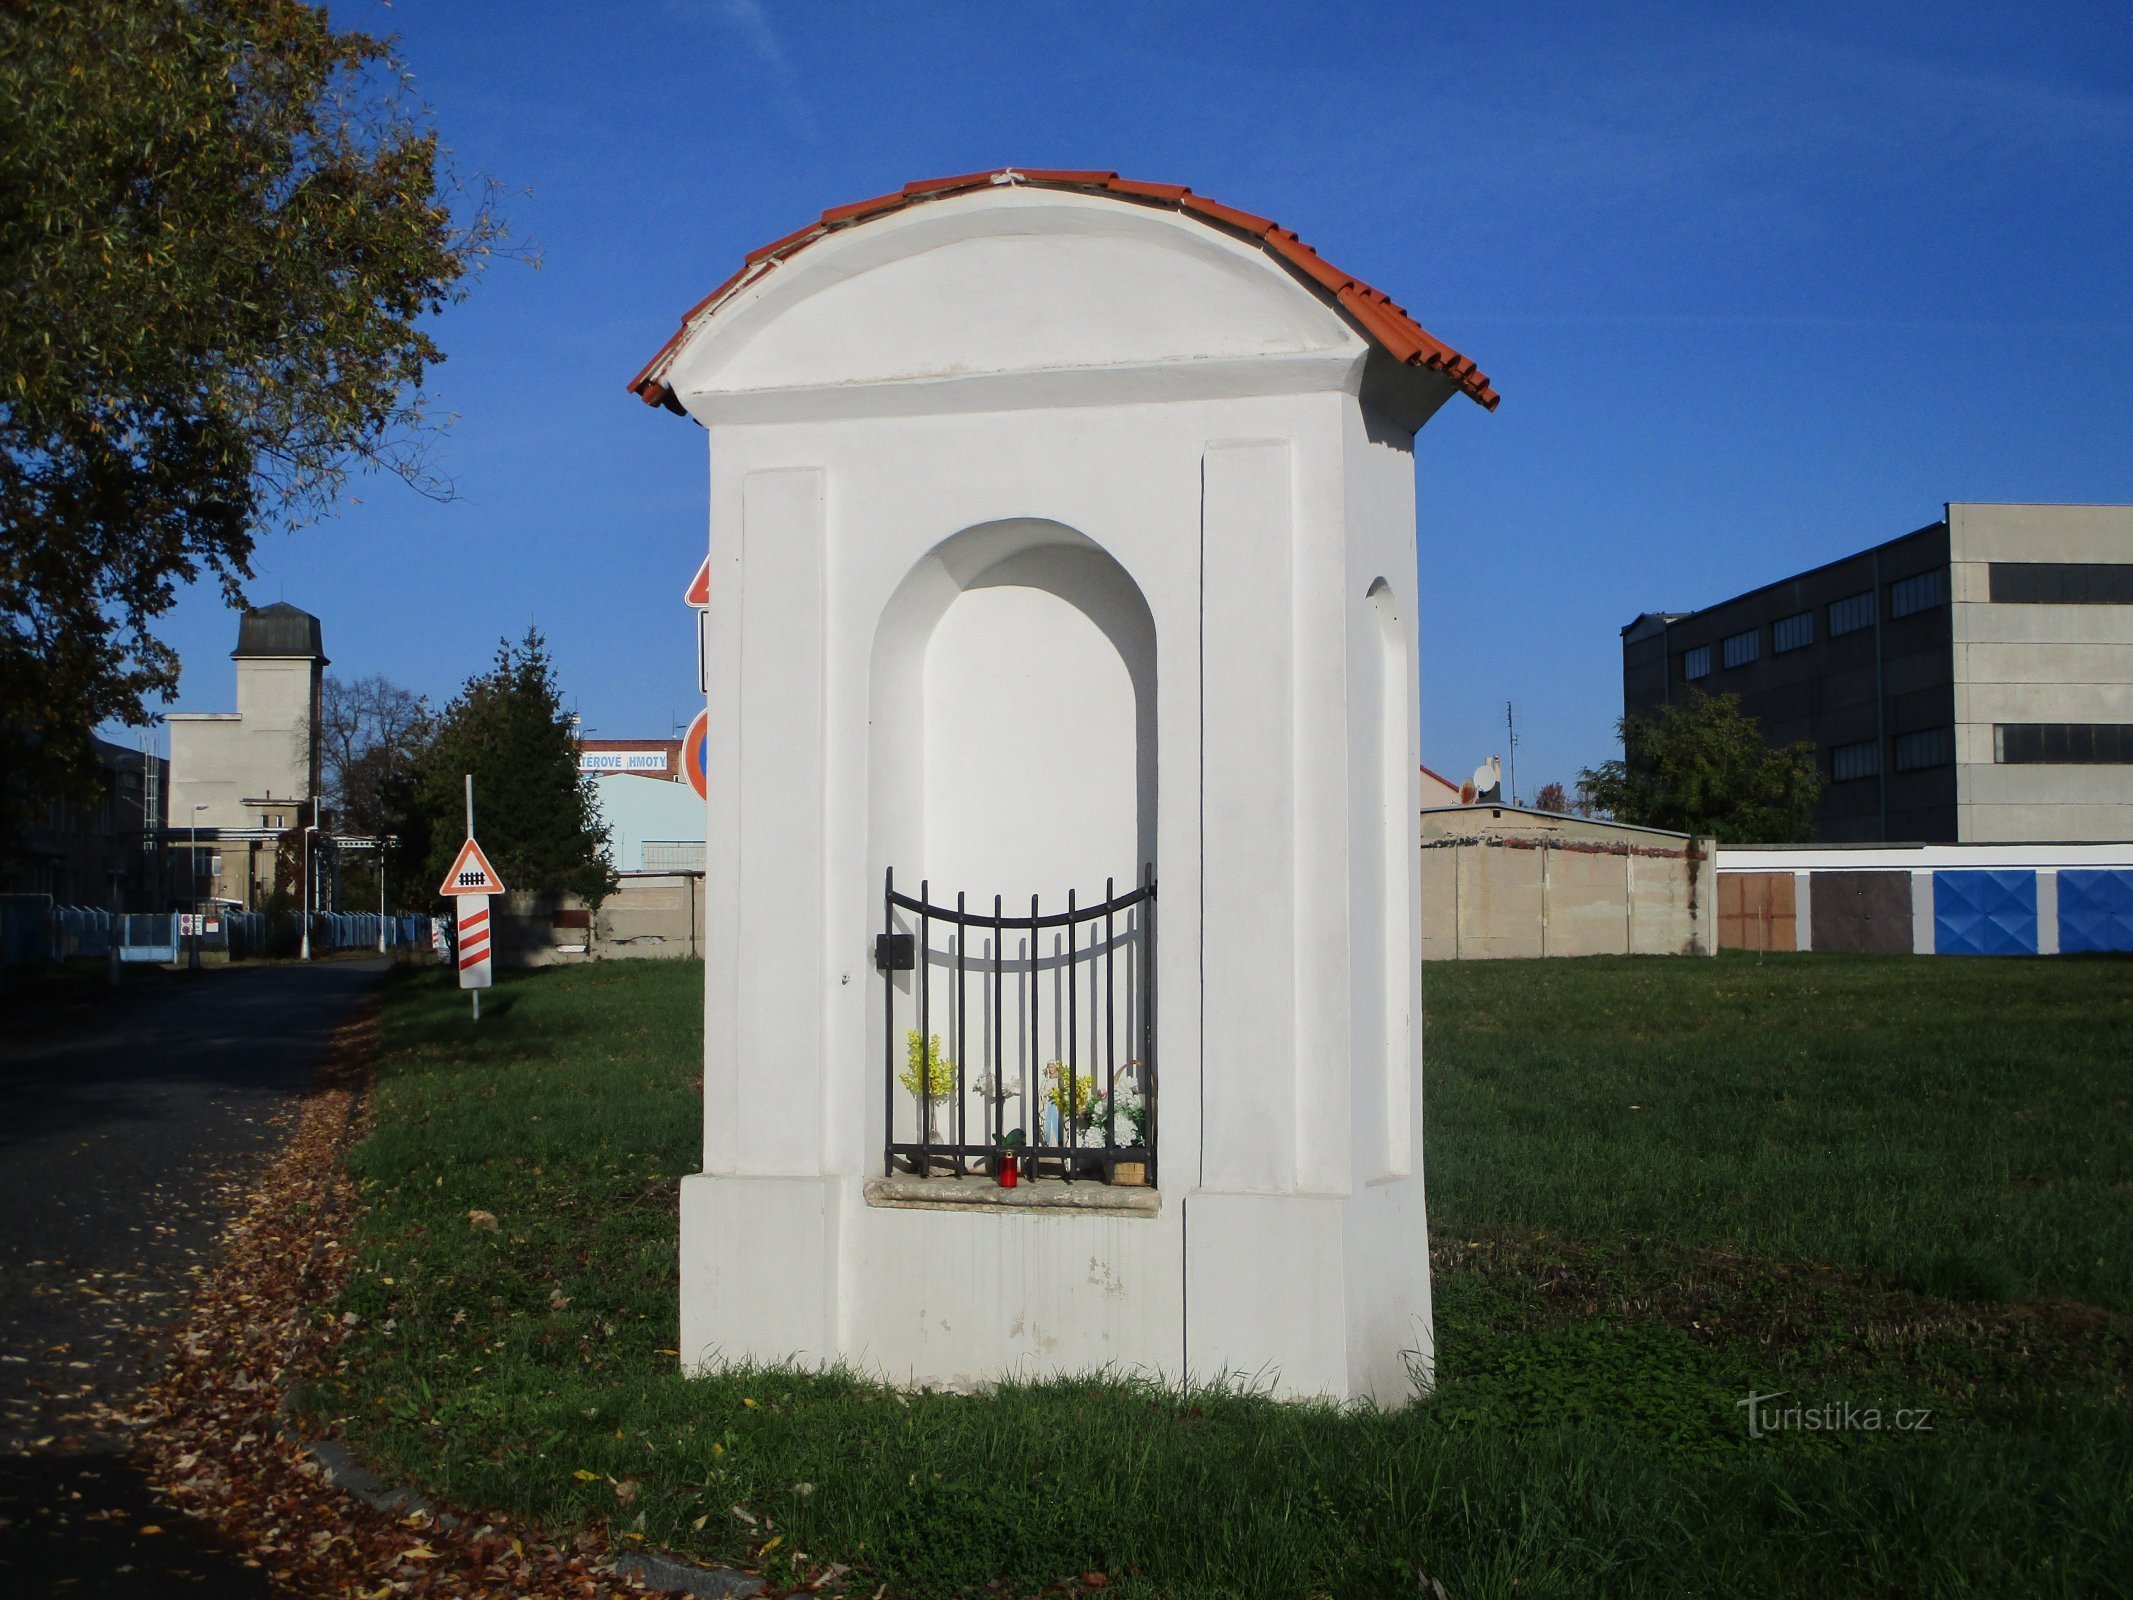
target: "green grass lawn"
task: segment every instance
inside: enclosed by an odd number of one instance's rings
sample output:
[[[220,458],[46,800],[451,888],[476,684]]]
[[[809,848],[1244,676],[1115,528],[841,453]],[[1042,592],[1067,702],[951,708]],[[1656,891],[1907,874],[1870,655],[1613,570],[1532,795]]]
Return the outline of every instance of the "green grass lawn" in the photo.
[[[1456,1596],[2126,1594],[2133,1566],[2133,1118],[2133,963],[1731,956],[1431,966],[1428,970],[1428,1134],[1442,1387],[1432,1402],[1395,1413],[1277,1404],[1247,1394],[1168,1392],[1106,1373],[971,1396],[894,1392],[849,1376],[742,1371],[690,1382],[675,1375],[675,1180],[699,1162],[700,965],[616,963],[512,978],[491,995],[478,1028],[439,977],[402,979],[388,1003],[373,1134],[354,1157],[368,1205],[344,1309],[361,1318],[344,1378],[304,1398],[375,1463],[458,1503],[609,1530],[704,1559],[850,1564],[862,1592],[981,1595],[996,1578],[1018,1594],[1097,1568],[1128,1594],[1410,1596],[1426,1572]],[[1753,1389],[1799,1421],[1751,1439],[1740,1401]],[[1882,1428],[1808,1431],[1847,1404]]]

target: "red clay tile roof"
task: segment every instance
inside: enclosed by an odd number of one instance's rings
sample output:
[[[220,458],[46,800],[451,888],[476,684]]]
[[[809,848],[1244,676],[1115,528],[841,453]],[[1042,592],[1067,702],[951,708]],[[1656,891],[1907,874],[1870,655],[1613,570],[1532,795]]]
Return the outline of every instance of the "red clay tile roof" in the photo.
[[[1186,187],[1122,179],[1112,172],[1039,169],[1005,169],[909,183],[896,192],[826,210],[817,221],[747,254],[741,269],[688,312],[680,328],[627,386],[648,404],[684,413],[663,378],[685,336],[735,291],[830,232],[912,205],[966,191],[1007,184],[1090,192],[1179,211],[1221,229],[1253,239],[1297,274],[1322,287],[1372,341],[1404,364],[1445,373],[1484,408],[1495,410],[1500,398],[1474,363],[1434,338],[1384,293],[1330,265],[1295,234],[1266,219],[1194,194]]]

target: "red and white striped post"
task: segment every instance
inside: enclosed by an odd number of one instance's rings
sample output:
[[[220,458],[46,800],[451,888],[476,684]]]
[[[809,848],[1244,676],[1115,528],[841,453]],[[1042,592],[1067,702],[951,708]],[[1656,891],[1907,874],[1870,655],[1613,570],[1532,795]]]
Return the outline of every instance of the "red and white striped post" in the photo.
[[[493,951],[490,898],[505,892],[504,886],[474,839],[473,823],[473,779],[466,776],[468,836],[438,892],[455,901],[456,945],[459,986],[472,992],[473,1020],[480,1020],[480,991],[493,983]]]

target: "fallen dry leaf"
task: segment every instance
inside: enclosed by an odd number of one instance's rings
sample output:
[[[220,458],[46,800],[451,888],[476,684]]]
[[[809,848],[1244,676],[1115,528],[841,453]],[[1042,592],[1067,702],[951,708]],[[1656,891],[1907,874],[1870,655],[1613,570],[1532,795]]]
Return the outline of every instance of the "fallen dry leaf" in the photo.
[[[378,1027],[374,1000],[335,1035],[329,1054],[283,1145],[221,1238],[219,1260],[199,1273],[187,1317],[170,1331],[167,1362],[137,1410],[137,1448],[164,1501],[212,1525],[220,1537],[269,1572],[274,1595],[392,1600],[400,1595],[570,1600],[647,1592],[609,1569],[597,1536],[568,1532],[553,1540],[505,1520],[463,1521],[448,1529],[431,1516],[377,1511],[329,1483],[310,1453],[285,1433],[277,1409],[290,1386],[328,1380],[360,1319],[330,1311],[356,1255],[344,1243],[360,1201],[342,1158],[364,1130],[368,1071]],[[494,1214],[473,1211],[470,1227],[495,1227]],[[428,1535],[410,1547],[410,1527]]]

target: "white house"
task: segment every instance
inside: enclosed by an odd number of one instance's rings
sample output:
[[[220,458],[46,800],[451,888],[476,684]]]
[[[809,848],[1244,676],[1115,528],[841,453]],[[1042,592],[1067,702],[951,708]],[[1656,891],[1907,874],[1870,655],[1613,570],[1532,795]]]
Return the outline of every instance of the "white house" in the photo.
[[[1486,378],[1391,303],[1270,222],[1171,187],[1091,172],[1004,171],[929,182],[842,208],[760,251],[692,312],[631,388],[707,429],[710,454],[709,822],[704,1166],[682,1185],[682,1361],[844,1359],[894,1379],[957,1383],[1107,1364],[1177,1378],[1241,1374],[1282,1394],[1404,1399],[1433,1361],[1421,1156],[1413,432],[1453,395],[1495,406]],[[1035,1180],[1007,1190],[988,1177],[987,1149],[1011,1127],[1036,1147]],[[1116,1093],[1112,1117],[1087,1119],[1087,1093]],[[945,1080],[923,1076],[937,1034]]]

